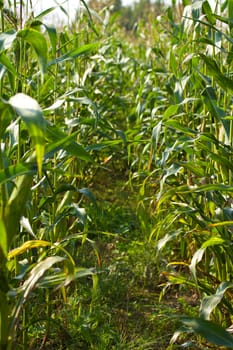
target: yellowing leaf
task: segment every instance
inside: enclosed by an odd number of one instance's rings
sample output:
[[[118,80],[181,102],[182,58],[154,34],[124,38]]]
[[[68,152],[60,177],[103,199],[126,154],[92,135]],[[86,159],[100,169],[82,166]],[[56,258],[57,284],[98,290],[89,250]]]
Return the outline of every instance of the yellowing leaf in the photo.
[[[33,248],[38,248],[50,246],[53,245],[49,242],[40,240],[31,240],[33,241],[28,241],[23,244],[19,247],[16,248],[12,250],[8,253],[8,259],[10,259],[24,253],[26,251]]]

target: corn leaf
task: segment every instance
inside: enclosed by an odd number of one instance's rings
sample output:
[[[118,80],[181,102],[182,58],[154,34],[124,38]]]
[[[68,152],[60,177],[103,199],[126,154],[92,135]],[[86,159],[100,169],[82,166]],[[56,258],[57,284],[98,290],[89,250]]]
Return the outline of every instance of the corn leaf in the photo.
[[[19,93],[12,97],[11,97],[8,103],[11,105],[18,115],[20,115],[22,119],[25,123],[28,129],[30,135],[33,141],[35,146],[37,162],[38,166],[38,172],[41,177],[42,173],[42,164],[44,155],[45,143],[45,139],[44,135],[46,127],[46,123],[43,117],[42,111],[37,101],[29,96],[22,93]]]
[[[17,256],[22,254],[26,251],[34,248],[38,248],[51,246],[51,243],[47,241],[39,240],[32,240],[24,243],[19,247],[16,248],[12,250],[8,253],[8,259],[11,259]]]
[[[215,80],[219,85],[221,87],[225,90],[228,89],[232,92],[233,90],[233,80],[223,74],[220,70],[219,66],[216,61],[216,60],[210,57],[203,54],[199,54],[199,55],[202,59],[206,65],[207,69],[212,76],[213,76]]]
[[[10,61],[7,55],[2,52],[0,54],[0,62],[8,71],[9,72],[14,76],[17,76],[17,73],[14,67]]]
[[[232,24],[233,16],[233,0],[228,0],[228,14],[229,20],[228,22],[230,31],[230,33],[233,27],[233,22]]]
[[[82,278],[88,276],[92,276],[96,273],[94,269],[92,268],[84,268],[78,267],[80,268],[75,268],[74,272],[75,273],[69,276],[63,272],[59,272],[59,273],[47,276],[45,276],[39,281],[38,285],[39,287],[48,288],[52,288],[63,285],[66,285],[77,279]]]
[[[192,136],[196,135],[196,131],[192,130],[193,129],[188,128],[176,121],[171,119],[170,119],[166,121],[165,124],[166,125],[175,129],[181,131],[190,136]]]
[[[35,163],[25,164],[27,163],[18,163],[20,164],[12,165],[1,170],[0,171],[0,184],[2,184],[12,180],[20,176],[27,174],[32,174],[36,172],[37,171],[37,167]]]
[[[46,30],[48,34],[51,45],[52,51],[55,56],[56,51],[57,41],[57,33],[56,28],[50,25],[46,24],[42,22],[38,19],[34,21],[33,21],[31,25],[31,27],[35,27],[39,25],[39,26],[43,25]],[[53,8],[49,9],[47,10],[49,10],[48,13],[52,12],[51,11],[49,11],[55,9]],[[37,16],[36,18],[38,18]]]
[[[29,276],[24,282],[21,288],[21,292],[13,311],[12,316],[10,327],[10,334],[12,334],[15,325],[19,317],[20,312],[22,309],[24,304],[27,300],[31,292],[36,286],[38,282],[46,272],[48,270],[55,264],[62,262],[66,259],[65,258],[58,256],[51,256],[53,257],[48,257],[45,259],[36,264],[36,265],[31,271]]]
[[[45,156],[46,158],[51,156],[51,154],[52,154],[60,149],[64,149],[65,150],[70,154],[80,159],[87,161],[92,161],[92,159],[86,150],[79,144],[74,140],[75,134],[67,135],[55,126],[47,123],[46,128],[46,134],[47,138],[50,142],[49,146],[46,148],[46,152]]]
[[[33,175],[27,173],[26,175],[20,176],[17,180],[14,188],[6,204],[4,212],[4,221],[7,233],[8,245],[10,246],[13,240],[19,231],[19,224],[21,216],[23,215],[32,184]]]
[[[189,267],[190,267],[190,271],[191,271],[195,280],[197,279],[196,276],[196,266],[202,259],[205,252],[205,248],[201,248],[197,250],[193,256],[192,261],[191,259],[191,263]]]
[[[202,10],[205,15],[206,15],[207,19],[208,20],[210,24],[214,25],[216,24],[216,20],[214,15],[213,14],[210,6],[208,1],[206,0],[204,2],[203,0],[202,6]]]
[[[94,43],[92,44],[88,44],[84,45],[79,48],[72,50],[69,52],[48,63],[48,67],[49,66],[59,63],[75,59],[82,55],[87,54],[97,49],[99,45],[98,43]]]
[[[211,237],[211,238],[207,240],[202,244],[201,248],[206,249],[204,248],[210,247],[216,245],[221,245],[225,243],[225,240],[223,238],[219,237]]]
[[[29,28],[30,29],[25,29],[18,31],[17,36],[21,38],[25,41],[35,50],[38,60],[42,77],[43,77],[47,67],[47,51],[48,53],[47,43],[45,38],[44,35],[37,31],[33,29]]]
[[[206,296],[203,298],[201,303],[200,310],[200,314],[201,318],[203,318],[209,320],[212,312],[216,307],[222,300],[224,296],[224,294],[227,290],[228,289],[233,287],[233,283],[231,282],[224,282],[220,284],[215,294],[214,295]]]
[[[0,220],[0,249],[5,257],[7,257],[8,249],[7,234],[4,222],[1,218]]]
[[[204,101],[208,109],[212,116],[213,117],[218,121],[222,123],[223,126],[227,137],[229,138],[230,134],[230,121],[225,119],[226,115],[225,111],[219,107],[218,108],[217,101],[217,97],[213,87],[209,86],[203,90],[202,95],[204,97]]]
[[[185,317],[181,317],[181,321],[185,326],[189,332],[191,331],[196,333],[200,335],[206,339],[208,341],[213,344],[220,346],[233,347],[233,337],[222,327],[210,321],[199,318]]]

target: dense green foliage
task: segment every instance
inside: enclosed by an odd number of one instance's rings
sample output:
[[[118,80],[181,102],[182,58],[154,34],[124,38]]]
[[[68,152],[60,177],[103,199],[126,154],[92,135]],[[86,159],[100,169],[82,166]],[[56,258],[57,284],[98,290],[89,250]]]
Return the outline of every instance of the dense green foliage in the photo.
[[[44,18],[48,11],[36,17],[23,18],[23,4],[10,10],[1,5],[0,64],[0,186],[0,350],[23,349],[158,349],[185,348],[206,349],[233,348],[233,337],[226,329],[231,326],[233,314],[232,302],[233,274],[232,243],[233,214],[232,197],[233,188],[232,51],[233,6],[231,1],[209,5],[208,0],[165,8],[159,17],[151,12],[149,17],[137,17],[138,22],[131,32],[122,25],[126,9],[119,6],[112,15],[106,7],[98,14],[83,0],[76,21],[69,27],[55,28],[45,23]]]

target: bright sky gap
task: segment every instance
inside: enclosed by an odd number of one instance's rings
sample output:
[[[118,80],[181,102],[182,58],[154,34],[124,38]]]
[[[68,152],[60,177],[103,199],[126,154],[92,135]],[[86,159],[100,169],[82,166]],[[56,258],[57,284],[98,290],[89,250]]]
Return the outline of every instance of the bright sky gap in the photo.
[[[37,0],[32,2],[33,4],[33,9],[35,12],[35,14],[38,14],[42,12],[42,11],[54,6],[57,6],[57,4],[62,4],[62,5],[69,14],[70,20],[72,21],[73,17],[74,19],[75,14],[78,9],[80,5],[80,0],[66,0],[68,1],[60,0]],[[67,19],[63,12],[58,8],[51,14],[53,15],[48,16],[47,19],[49,22],[54,21],[54,17],[56,16],[56,21],[58,21],[67,20]],[[125,6],[131,5],[136,1],[134,0],[122,0],[122,5]]]

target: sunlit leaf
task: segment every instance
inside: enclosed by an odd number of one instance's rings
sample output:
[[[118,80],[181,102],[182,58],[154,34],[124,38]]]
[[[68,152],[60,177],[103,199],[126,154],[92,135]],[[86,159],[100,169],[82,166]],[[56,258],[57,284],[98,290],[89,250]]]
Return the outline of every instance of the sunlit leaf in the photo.
[[[178,237],[181,233],[181,232],[182,231],[178,230],[174,232],[170,232],[167,234],[157,242],[156,248],[158,251],[159,252],[165,247],[168,242],[172,241]]]
[[[5,225],[2,219],[0,219],[0,249],[5,257],[7,257],[8,249],[8,244],[7,233],[5,227]]]
[[[46,247],[51,246],[51,243],[46,241],[40,240],[30,240],[32,241],[27,241],[20,246],[12,250],[8,253],[8,259],[10,259],[17,256],[22,254],[26,251],[35,248]]]
[[[20,220],[20,224],[22,228],[24,228],[34,239],[38,239],[37,238],[34,232],[33,231],[32,227],[30,223],[29,219],[23,216],[22,216]]]
[[[12,97],[11,97],[8,103],[15,109],[16,113],[20,115],[22,119],[25,123],[28,129],[30,135],[35,145],[38,168],[39,175],[42,176],[42,164],[44,155],[45,143],[45,137],[46,123],[43,117],[42,111],[37,101],[29,96],[22,93],[19,93]]]
[[[152,142],[155,149],[156,150],[158,146],[160,136],[161,132],[162,125],[162,121],[161,121],[153,128],[152,135]]]
[[[205,248],[217,245],[221,245],[225,243],[225,240],[221,237],[211,237],[211,238],[207,240],[202,244],[201,248],[204,248],[205,250]]]
[[[175,104],[177,105],[172,105],[168,107],[165,111],[163,115],[165,119],[166,119],[172,116],[177,113],[177,112],[179,108],[179,104]]]
[[[209,296],[205,296],[202,300],[200,308],[200,314],[201,318],[203,318],[209,320],[212,312],[221,301],[222,301],[224,294],[227,290],[228,289],[233,287],[233,283],[231,282],[224,282],[220,284],[215,294]]]
[[[73,281],[77,279],[82,278],[88,276],[92,276],[96,273],[95,269],[91,268],[84,268],[78,267],[80,268],[75,268],[74,274],[68,276],[63,272],[54,273],[53,275],[44,276],[40,281],[38,285],[39,287],[48,288],[54,288],[58,286],[65,285],[67,285]]]
[[[48,270],[55,264],[62,262],[66,259],[65,258],[58,256],[51,256],[53,257],[48,257],[41,261],[37,263],[33,269],[31,271],[29,276],[24,282],[21,288],[21,292],[17,302],[13,310],[11,322],[10,327],[10,334],[12,334],[16,322],[17,322],[20,312],[22,309],[24,304],[27,300],[31,292],[36,286],[36,285],[45,273]]]
[[[225,226],[232,226],[233,224],[233,220],[228,220],[230,221],[223,221],[209,224],[210,227],[214,227]]]
[[[193,256],[192,261],[191,259],[190,270],[191,271],[193,275],[195,280],[196,280],[196,266],[202,259],[206,249],[205,248],[201,248],[197,250]]]

